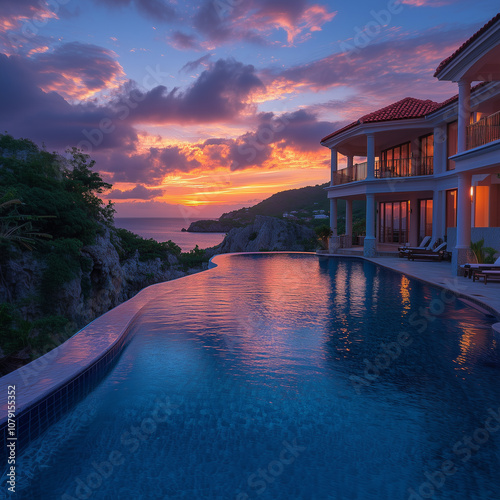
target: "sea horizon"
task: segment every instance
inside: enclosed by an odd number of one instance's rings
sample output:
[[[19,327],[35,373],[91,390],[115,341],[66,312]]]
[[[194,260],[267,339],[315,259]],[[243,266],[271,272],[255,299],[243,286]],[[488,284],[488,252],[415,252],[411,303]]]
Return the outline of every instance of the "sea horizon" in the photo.
[[[146,239],[151,238],[159,242],[172,241],[180,247],[183,252],[187,252],[195,248],[196,244],[201,249],[212,247],[221,243],[225,237],[225,233],[199,233],[182,231],[183,227],[186,231],[191,223],[200,220],[217,220],[217,218],[197,218],[175,217],[115,217],[115,227],[128,230]]]

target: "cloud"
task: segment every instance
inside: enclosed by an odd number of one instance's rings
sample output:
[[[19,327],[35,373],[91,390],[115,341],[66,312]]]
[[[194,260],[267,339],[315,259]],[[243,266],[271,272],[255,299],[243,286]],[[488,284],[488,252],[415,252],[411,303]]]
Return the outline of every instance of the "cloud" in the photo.
[[[284,150],[288,149],[302,153],[314,153],[321,150],[318,137],[323,137],[338,126],[338,124],[318,120],[315,114],[304,110],[299,110],[295,112],[278,115],[271,113],[263,113],[259,115],[259,124],[255,131],[246,133],[234,141],[231,145],[231,170],[239,170],[254,167],[263,166],[271,157],[276,150]]]
[[[256,74],[255,69],[252,65],[245,65],[232,59],[225,60],[220,59],[208,69],[202,72],[194,84],[184,91],[174,88],[170,91],[164,86],[160,85],[145,93],[141,93],[139,105],[131,111],[130,121],[134,123],[153,123],[157,124],[176,123],[208,123],[232,119],[249,107],[252,93],[256,90],[265,87]]]
[[[225,43],[229,41],[242,40],[254,43],[269,44],[268,36],[276,30],[285,30],[287,37],[287,43],[291,44],[305,40],[315,31],[320,31],[323,25],[331,21],[335,15],[335,11],[330,13],[326,7],[303,0],[248,0],[244,2],[224,2],[207,0],[202,5],[193,20],[195,26],[206,38],[210,43]]]
[[[59,4],[56,5],[54,11],[50,9],[50,6],[44,2],[39,0],[18,0],[14,1],[10,0],[0,0],[0,32],[18,28],[22,21],[32,20],[36,19],[38,22],[52,18],[57,18],[57,12],[59,9]]]
[[[163,86],[158,86],[147,92],[140,92],[132,81],[114,91],[112,99],[107,101],[68,102],[64,97],[77,97],[81,93],[87,95],[113,85],[121,75],[121,67],[113,60],[110,52],[95,46],[79,44],[67,44],[50,53],[36,53],[31,57],[0,55],[0,117],[3,129],[14,135],[27,136],[52,148],[64,148],[73,144],[88,152],[119,147],[127,152],[134,150],[138,139],[135,127],[139,124],[193,123],[197,124],[229,121],[239,117],[241,113],[250,109],[252,91],[264,87],[253,67],[233,60],[219,60],[202,73],[192,85],[183,91],[176,88],[169,91]]]
[[[175,10],[172,6],[161,0],[93,0],[98,4],[106,4],[108,7],[117,8],[129,7],[130,5],[134,5],[140,13],[149,18],[157,21],[166,22],[172,21],[176,18],[176,14]]]
[[[375,109],[381,104],[387,104],[408,96],[427,99],[444,100],[456,91],[454,84],[447,85],[437,81],[432,75],[439,62],[459,46],[470,31],[470,27],[445,30],[440,26],[413,36],[394,36],[389,40],[369,43],[364,47],[353,46],[351,51],[338,52],[318,60],[284,69],[270,69],[262,70],[259,75],[269,90],[280,88],[282,95],[305,91],[316,92],[330,91],[335,88],[350,90],[348,94],[358,100],[362,96],[370,107],[365,112]]]
[[[39,142],[44,141],[49,147],[61,149],[87,139],[87,134],[92,134],[99,139],[93,131],[102,121],[113,116],[113,110],[105,106],[100,106],[92,102],[77,104],[71,104],[55,91],[44,92],[40,87],[47,82],[46,75],[37,72],[37,67],[29,59],[18,56],[7,56],[0,54],[0,91],[0,119],[3,129],[14,135],[28,137]],[[137,140],[137,134],[131,125],[119,120],[114,123],[113,134],[102,134],[102,140],[99,140],[99,146],[103,148],[126,147]]]
[[[146,200],[150,200],[159,196],[163,195],[163,190],[159,189],[149,189],[143,185],[137,184],[133,189],[129,190],[123,190],[115,189],[107,194],[107,198],[112,199],[128,200],[135,199]]]
[[[119,151],[114,151],[107,153],[102,153],[97,156],[97,160],[98,164],[105,165],[106,172],[111,175],[112,182],[156,183],[161,182],[166,175],[176,172],[189,172],[197,169],[201,167],[201,163],[193,156],[193,152],[188,147],[184,148],[177,146],[170,146],[163,148],[151,148],[147,151],[143,153],[133,152],[129,155]]]
[[[62,96],[71,99],[85,99],[104,89],[117,88],[126,75],[121,66],[115,59],[115,54],[107,49],[90,44],[84,44],[77,42],[70,42],[57,47],[51,52],[45,51],[41,52],[33,51],[34,55],[27,64],[31,64],[33,69],[38,75],[38,84],[45,92],[56,91]]]
[[[178,50],[199,50],[200,47],[198,39],[194,35],[190,35],[183,33],[179,31],[175,31],[172,35],[168,40],[170,45]]]
[[[196,70],[200,65],[206,67],[208,66],[208,63],[211,57],[211,54],[205,54],[207,55],[201,57],[197,60],[188,62],[182,67],[180,71],[183,72],[189,73]]]

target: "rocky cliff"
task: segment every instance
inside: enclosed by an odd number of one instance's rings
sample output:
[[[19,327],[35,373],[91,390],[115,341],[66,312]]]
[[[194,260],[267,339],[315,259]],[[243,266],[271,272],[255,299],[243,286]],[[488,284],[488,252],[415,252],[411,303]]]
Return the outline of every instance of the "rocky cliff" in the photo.
[[[189,232],[219,233],[227,233],[232,229],[242,225],[230,219],[225,221],[223,220],[201,220],[192,222],[187,230]]]
[[[253,223],[245,227],[232,229],[221,244],[217,249],[218,253],[245,252],[272,251],[311,251],[315,250],[317,237],[313,230],[304,226],[289,221],[285,221],[274,217],[260,216],[256,216]]]
[[[0,259],[0,324],[0,364],[0,375],[18,367],[33,358],[43,353],[42,346],[53,347],[102,314],[126,300],[148,285],[181,277],[196,270],[187,270],[180,264],[177,256],[166,252],[164,257],[143,261],[138,251],[130,258],[120,260],[120,242],[113,229],[106,227],[102,234],[98,235],[94,244],[84,246],[80,249],[73,272],[62,280],[60,274],[50,273],[50,262],[35,251],[17,249],[9,253],[9,257]],[[12,338],[13,333],[7,333],[15,327],[19,335],[23,327],[27,336],[21,343]],[[53,284],[46,282],[52,276]],[[8,304],[10,310],[4,309]]]

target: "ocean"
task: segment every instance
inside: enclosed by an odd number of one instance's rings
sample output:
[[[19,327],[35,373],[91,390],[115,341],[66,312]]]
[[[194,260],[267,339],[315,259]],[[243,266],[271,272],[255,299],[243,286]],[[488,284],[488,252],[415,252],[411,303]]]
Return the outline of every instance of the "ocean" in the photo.
[[[126,229],[146,239],[152,238],[159,242],[164,242],[170,240],[177,244],[184,252],[191,251],[197,244],[201,249],[216,246],[224,240],[225,233],[200,233],[182,232],[182,228],[188,229],[190,223],[201,219],[173,218],[115,218],[115,227]]]

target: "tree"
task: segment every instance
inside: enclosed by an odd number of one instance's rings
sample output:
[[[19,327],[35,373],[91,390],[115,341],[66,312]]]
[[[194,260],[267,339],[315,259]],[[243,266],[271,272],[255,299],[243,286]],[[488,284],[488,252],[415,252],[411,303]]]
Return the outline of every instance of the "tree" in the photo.
[[[318,237],[318,239],[323,249],[328,249],[328,242],[329,238],[333,235],[333,231],[330,227],[326,225],[323,225],[316,228],[315,231]]]
[[[34,230],[32,222],[42,219],[40,216],[26,215],[19,214],[15,207],[23,203],[17,199],[12,199],[5,201],[6,195],[0,199],[0,240],[5,240],[19,243],[31,251],[37,238],[51,238],[51,235]],[[7,210],[6,214],[2,213]]]
[[[91,171],[95,164],[95,160],[91,160],[90,157],[74,147],[65,151],[72,156],[69,160],[72,169],[65,168],[63,172],[66,179],[66,185],[68,190],[75,193],[82,198],[90,215],[102,222],[112,223],[113,221],[115,210],[111,201],[106,204],[97,196],[112,188],[112,185],[104,181],[97,172]]]

